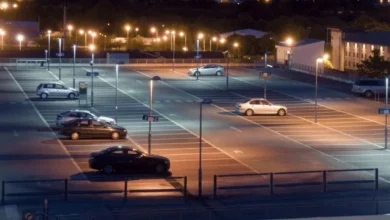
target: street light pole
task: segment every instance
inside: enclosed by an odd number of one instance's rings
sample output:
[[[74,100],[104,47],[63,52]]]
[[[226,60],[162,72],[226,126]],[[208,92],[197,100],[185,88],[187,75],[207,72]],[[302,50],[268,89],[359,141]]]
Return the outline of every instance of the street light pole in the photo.
[[[320,61],[319,60],[318,58],[316,61],[315,77],[315,123],[317,123],[317,114],[318,116],[317,107],[318,109],[317,104],[317,94],[318,90],[317,92],[318,88],[318,65]]]
[[[175,71],[175,32],[173,31],[172,33],[173,37],[172,35],[173,39],[173,48],[172,46],[173,50],[172,49],[173,52],[173,58],[172,63],[173,61],[172,71]]]
[[[227,51],[226,55],[227,53],[227,62],[226,77],[226,91],[230,90],[229,89],[229,51]]]
[[[116,73],[116,88],[115,103],[115,120],[117,124],[118,122],[117,114],[118,106],[118,82],[119,66],[117,63],[115,67]]]
[[[197,63],[196,78],[197,81],[199,78],[199,69],[198,71],[199,65],[199,40],[198,38],[196,44],[197,42],[197,57],[196,55]]]
[[[51,36],[51,32],[49,29],[48,34],[48,61],[47,59],[48,67],[48,71],[50,71],[50,53],[51,49],[50,42]]]
[[[152,111],[153,95],[153,88],[154,84],[153,81],[157,81],[162,79],[158,76],[154,76],[150,81],[150,98],[149,113],[149,117],[153,116],[152,115]],[[150,156],[151,152],[151,120],[147,120],[149,121],[149,125],[148,142],[148,153]]]
[[[201,102],[200,103],[200,115],[199,138],[199,161],[198,178],[198,196],[201,197],[202,195],[202,114],[203,104],[212,104],[212,100],[210,99],[205,99]]]
[[[59,46],[59,80],[61,80],[61,61],[62,63],[61,57],[62,53],[61,55],[61,38],[58,38]]]
[[[94,53],[92,49],[91,60],[91,64],[90,62],[91,68],[91,86],[92,84],[91,93],[91,107],[93,107],[94,90],[94,75],[93,71],[94,57]]]
[[[149,113],[149,117],[152,116],[152,110],[153,94],[153,80],[150,80],[150,98]],[[148,140],[148,153],[150,156],[151,152],[151,120],[147,120],[149,121],[149,125]]]
[[[75,88],[75,69],[76,55],[76,45],[73,45],[73,88]]]
[[[385,115],[385,149],[389,148],[388,147],[388,118],[386,113]],[[385,94],[386,98],[385,103],[385,107],[387,110],[388,106],[388,76],[386,76],[385,83],[385,90],[386,88]]]
[[[201,197],[202,195],[202,112],[203,102],[200,102],[200,120],[199,143],[199,161],[198,178],[198,196]]]

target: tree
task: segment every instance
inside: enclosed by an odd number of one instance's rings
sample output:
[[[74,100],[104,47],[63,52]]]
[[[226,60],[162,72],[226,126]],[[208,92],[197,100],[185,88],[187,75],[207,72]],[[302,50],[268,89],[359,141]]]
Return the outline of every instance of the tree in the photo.
[[[385,60],[383,56],[380,56],[380,52],[377,48],[372,51],[372,55],[367,58],[369,59],[363,60],[361,64],[357,64],[358,72],[360,77],[379,78],[383,78],[387,76],[387,74],[390,70],[390,61]]]

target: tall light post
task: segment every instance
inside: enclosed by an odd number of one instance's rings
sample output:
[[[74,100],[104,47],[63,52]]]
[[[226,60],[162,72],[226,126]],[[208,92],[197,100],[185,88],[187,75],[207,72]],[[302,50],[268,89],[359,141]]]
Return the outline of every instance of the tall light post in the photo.
[[[238,53],[239,43],[235,42],[236,43],[233,43],[234,50],[236,50],[237,57],[238,57]]]
[[[50,58],[51,46],[50,47],[51,34],[51,30],[48,30],[48,61],[47,59],[48,67],[49,72],[50,70],[50,60],[51,62]]]
[[[154,81],[158,81],[162,79],[158,76],[154,76],[150,81],[150,100],[149,117],[153,116],[152,115],[152,111],[153,95],[153,91]],[[151,152],[151,120],[149,120],[149,125],[148,142],[148,153],[150,156]]]
[[[216,49],[217,48],[216,50],[218,50],[218,38],[216,37],[214,37],[210,39],[210,51],[212,51],[212,40],[214,43],[215,41],[217,45]]]
[[[185,45],[184,48],[187,48],[187,40],[186,33],[182,32],[180,32],[179,35],[181,37],[185,36],[184,37],[184,41]]]
[[[86,42],[87,44],[86,40],[87,42],[86,37],[86,33],[82,28],[81,30],[80,28],[79,33],[82,37],[84,34],[85,40],[84,38],[84,43],[85,49],[87,47]]]
[[[127,49],[128,49],[129,39],[129,32],[131,29],[130,25],[126,25],[125,28],[125,29],[127,33],[126,48]]]
[[[62,60],[61,59],[62,55],[61,48],[62,38],[60,38],[62,37],[58,38],[59,52],[58,57],[59,55],[59,80],[61,80],[61,64]]]
[[[67,28],[69,32],[69,40],[70,42],[72,38],[72,34],[73,26],[72,25],[68,25]]]
[[[285,42],[288,47],[289,45],[289,50],[287,52],[288,59],[287,62],[288,69],[291,69],[292,65],[292,48],[294,41],[293,39],[289,37],[290,38],[287,38]]]
[[[2,29],[0,29],[1,41],[1,50],[4,50],[4,39],[5,31]]]
[[[318,69],[319,63],[323,63],[328,59],[328,55],[325,54],[324,56],[316,59],[316,63],[315,76],[315,123],[317,123],[318,109],[317,109],[318,107],[317,102],[318,80]]]
[[[175,41],[176,33],[175,31],[171,31],[171,35],[173,39],[173,44],[172,49],[173,53],[172,64],[172,71],[175,71]]]
[[[118,122],[117,114],[118,108],[118,82],[119,68],[119,64],[117,63],[115,67],[116,73],[116,88],[115,103],[115,120],[117,124]]]
[[[204,38],[204,37],[203,33],[199,33],[197,37],[196,46],[197,46],[196,50],[197,48],[197,57],[196,55],[197,63],[196,79],[197,81],[199,78],[199,69],[198,71],[199,65],[199,61],[200,57],[199,52],[200,48],[199,47],[199,43],[200,39]]]
[[[19,43],[19,49],[21,52],[22,45],[21,47],[22,43],[23,39],[24,41],[24,36],[22,34],[18,34],[16,37],[16,38]]]
[[[198,178],[198,196],[201,197],[202,195],[202,113],[203,105],[206,104],[212,104],[212,100],[210,99],[205,99],[201,102],[200,103],[200,115],[199,140],[199,161]]]
[[[76,55],[76,51],[77,45],[73,45],[73,88],[75,88],[75,69]]]
[[[93,107],[93,103],[94,91],[94,75],[93,71],[94,59],[94,55],[95,45],[91,44],[89,47],[89,48],[91,52],[91,60],[90,64],[91,68],[91,107]]]
[[[91,33],[92,39],[92,44],[94,44],[94,40],[96,36],[96,33],[94,32]]]
[[[385,143],[385,148],[387,151],[388,147],[388,114],[385,114],[385,141],[384,139]],[[389,82],[388,78],[388,74],[386,74],[385,83],[385,109],[388,109],[388,86]]]
[[[158,36],[158,29],[154,27],[153,27],[149,30],[154,34],[155,34],[156,39]]]

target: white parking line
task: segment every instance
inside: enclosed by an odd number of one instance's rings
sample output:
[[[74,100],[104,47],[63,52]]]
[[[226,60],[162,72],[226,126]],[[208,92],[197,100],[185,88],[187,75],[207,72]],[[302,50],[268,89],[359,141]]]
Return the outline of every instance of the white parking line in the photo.
[[[197,152],[193,153],[188,153],[172,154],[162,154],[165,156],[182,156],[195,155],[199,155],[199,153]],[[202,155],[210,155],[223,154],[222,152],[202,152]]]
[[[239,132],[243,132],[242,131],[232,126],[229,126],[230,128]]]
[[[216,146],[212,144],[206,140],[204,140],[205,142],[214,147],[220,151],[224,153],[230,157],[230,160],[235,160],[240,163],[244,166],[256,173],[260,173],[258,171],[251,167],[235,157],[231,155],[227,152]],[[199,138],[199,136],[191,131],[187,129],[175,121],[166,116],[160,112],[156,110],[154,110],[155,112],[169,120],[176,124],[183,129],[190,133]],[[137,98],[122,90],[123,89],[118,89],[118,91],[120,91],[124,94],[137,101],[140,102]],[[106,80],[101,77],[98,77],[98,78],[115,88],[115,86]],[[164,82],[160,82],[166,85],[179,91],[183,91],[181,90],[176,88]],[[151,76],[136,70],[133,71],[135,71],[150,78],[151,78]],[[202,100],[197,97],[192,95],[190,95],[196,98],[198,100]],[[149,106],[145,104],[144,105],[149,108]]]
[[[55,133],[51,128],[50,126],[40,113],[33,103],[29,98],[20,85],[16,80],[12,74],[8,69],[9,68],[5,67],[4,68],[8,73],[20,90],[24,95],[26,99],[33,108],[39,117],[48,129],[49,129],[53,136],[55,136],[55,139],[59,145],[60,145],[63,150],[69,157],[74,166],[80,171],[82,177],[87,180],[86,176],[84,174],[81,169],[75,161],[73,157],[72,158],[69,152],[68,152],[66,148],[63,144],[58,138],[55,134]]]

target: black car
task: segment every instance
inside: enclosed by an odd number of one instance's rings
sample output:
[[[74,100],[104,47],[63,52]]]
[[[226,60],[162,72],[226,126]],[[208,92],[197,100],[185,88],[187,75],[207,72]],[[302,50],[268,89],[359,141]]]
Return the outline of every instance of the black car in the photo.
[[[104,172],[106,174],[110,174],[114,172],[139,171],[147,170],[148,171],[152,171],[158,173],[163,173],[169,170],[170,166],[170,162],[169,159],[161,156],[153,155],[147,155],[136,149],[131,148],[122,146],[113,146],[105,149],[99,152],[95,152],[91,154],[89,161],[90,168]]]
[[[109,124],[105,122],[92,119],[76,119],[69,122],[63,124],[63,126],[59,133],[60,135],[69,136],[72,140],[76,140],[81,137],[96,138],[110,138],[115,140],[121,138],[126,138],[127,132],[125,128],[118,126],[114,124]]]

